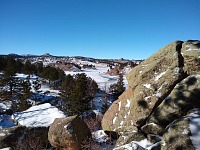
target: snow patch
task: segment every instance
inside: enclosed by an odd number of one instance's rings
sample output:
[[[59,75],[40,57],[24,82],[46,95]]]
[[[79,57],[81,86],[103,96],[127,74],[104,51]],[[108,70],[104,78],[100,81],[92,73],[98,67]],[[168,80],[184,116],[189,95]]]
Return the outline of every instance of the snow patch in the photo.
[[[154,95],[159,98],[159,96],[160,98],[162,94],[161,93],[161,92],[158,92]]]
[[[155,77],[155,81],[158,81],[165,73],[166,75],[166,71],[161,73]]]
[[[120,111],[121,107],[121,101],[117,104],[119,104],[118,111]]]
[[[157,91],[155,95],[156,97],[160,98],[162,95],[162,93],[160,92],[164,84],[161,85],[161,86]]]
[[[12,102],[10,101],[4,101],[0,103],[0,111],[3,110],[10,109],[12,104]]]
[[[128,150],[141,149],[142,150],[149,149],[147,148],[151,146],[154,144],[150,143],[147,139],[145,139],[138,142],[136,141],[133,141],[127,144],[114,149],[115,150],[119,150],[123,149]]]
[[[134,125],[133,121],[131,119],[131,125]]]
[[[147,100],[151,98],[151,97],[152,96],[148,96],[143,99]]]
[[[192,142],[192,143],[197,150],[200,150],[200,137],[199,139],[200,135],[200,109],[195,109],[197,110],[192,110],[194,111],[190,114],[189,115],[190,120],[189,123],[189,128],[191,132],[191,134],[190,138]]]
[[[149,89],[150,89],[151,85],[152,84],[143,84],[143,86],[144,86]]]
[[[174,70],[174,74],[177,75],[179,74],[180,70],[180,68],[179,67],[175,67]]]
[[[0,149],[1,150],[11,150],[11,148],[9,147],[5,148]]]
[[[165,101],[170,101],[171,97],[169,94],[165,99]]]
[[[125,107],[128,108],[130,107],[130,101],[131,100],[127,99],[127,103]]]
[[[10,119],[10,115],[0,115],[0,129],[3,128],[9,128],[15,126],[15,125]]]
[[[69,131],[69,134],[72,134],[73,132],[73,128],[71,122],[68,123],[68,124],[63,127],[65,128],[68,133]]]
[[[63,112],[62,112],[57,108],[48,103],[44,103],[46,104],[36,105],[38,106],[33,106],[25,111],[21,112],[14,113],[12,116],[12,118],[13,120],[21,125],[28,127],[37,127],[41,126],[46,127],[50,126],[50,125],[55,119],[56,118],[64,118],[66,117]]]
[[[200,48],[191,48],[186,51],[200,51]]]
[[[186,129],[184,129],[182,133],[184,135],[188,135],[189,131]]]
[[[7,134],[3,133],[0,133],[0,136],[5,136]]]
[[[124,123],[124,122],[123,120],[120,124],[121,127]]]
[[[156,126],[158,125],[154,123],[150,123],[147,125],[151,125]]]
[[[101,143],[105,142],[109,139],[107,134],[102,130],[98,130],[92,133],[92,138],[97,142]]]
[[[117,118],[116,116],[113,120],[113,124],[115,124]]]

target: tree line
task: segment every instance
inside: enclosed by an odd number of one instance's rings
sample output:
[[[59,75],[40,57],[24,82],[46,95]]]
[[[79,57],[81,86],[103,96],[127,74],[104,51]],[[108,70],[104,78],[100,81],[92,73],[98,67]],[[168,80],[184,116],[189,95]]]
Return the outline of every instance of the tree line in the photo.
[[[32,93],[30,91],[30,74],[34,74],[41,78],[48,79],[50,84],[61,91],[61,107],[64,112],[69,115],[81,114],[86,111],[92,109],[92,101],[99,89],[97,84],[92,78],[88,77],[84,73],[73,75],[68,75],[66,76],[63,70],[50,66],[43,66],[43,62],[38,62],[33,64],[27,59],[24,63],[20,60],[9,57],[0,57],[0,73],[1,71],[0,78],[0,93],[7,92],[2,95],[18,96],[22,110],[25,110],[28,106],[26,100],[31,97]],[[110,92],[115,96],[116,100],[120,94],[125,90],[123,80],[123,75],[120,75],[117,83],[110,86]],[[20,80],[14,76],[17,73],[23,73],[29,75],[25,80]],[[41,86],[38,81],[38,78],[32,83],[32,87],[37,91]],[[6,92],[2,89],[7,87]]]

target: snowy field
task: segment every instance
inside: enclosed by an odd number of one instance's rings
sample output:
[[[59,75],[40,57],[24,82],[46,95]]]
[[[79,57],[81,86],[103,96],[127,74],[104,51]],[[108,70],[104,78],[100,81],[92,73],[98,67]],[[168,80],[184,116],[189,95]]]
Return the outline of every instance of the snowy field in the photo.
[[[73,75],[77,74],[84,73],[89,77],[96,81],[100,89],[105,90],[105,88],[107,88],[112,84],[117,82],[118,77],[116,76],[111,76],[107,74],[106,73],[108,69],[108,67],[100,67],[102,68],[90,69],[83,69],[79,72],[65,71],[65,74],[68,75],[68,74]]]
[[[89,77],[96,81],[98,85],[101,90],[106,90],[104,89],[108,90],[108,88],[109,88],[111,84],[116,83],[118,79],[118,76],[112,76],[108,74],[105,73],[109,70],[109,67],[105,64],[99,64],[90,62],[82,61],[79,63],[84,64],[91,64],[95,66],[96,66],[96,68],[88,69],[83,69],[80,71],[75,72],[73,71],[65,71],[65,74],[68,75],[68,74],[73,75],[80,73],[84,73]],[[128,83],[125,77],[124,78],[125,87],[127,87]]]

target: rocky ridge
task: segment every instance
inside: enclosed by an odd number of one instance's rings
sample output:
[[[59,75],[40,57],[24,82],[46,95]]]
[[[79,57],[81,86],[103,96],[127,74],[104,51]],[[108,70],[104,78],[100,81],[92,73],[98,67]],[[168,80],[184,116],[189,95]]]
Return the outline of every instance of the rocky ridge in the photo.
[[[164,141],[155,141],[160,143],[156,145],[158,149],[164,149],[168,145],[162,146],[161,143],[166,143],[165,140],[166,130],[168,126],[176,120],[186,115],[191,110],[194,108],[200,108],[200,101],[199,103],[200,95],[198,94],[200,91],[200,83],[199,85],[200,77],[200,41],[194,40],[190,40],[185,42],[181,41],[175,41],[162,48],[150,57],[137,66],[133,68],[131,72],[127,74],[127,78],[129,86],[127,90],[113,103],[107,112],[106,112],[102,121],[102,126],[105,131],[114,131],[121,135],[117,143],[116,147],[119,147],[133,141],[140,141],[148,137],[152,137],[151,135],[161,136]],[[180,146],[181,142],[179,142]]]

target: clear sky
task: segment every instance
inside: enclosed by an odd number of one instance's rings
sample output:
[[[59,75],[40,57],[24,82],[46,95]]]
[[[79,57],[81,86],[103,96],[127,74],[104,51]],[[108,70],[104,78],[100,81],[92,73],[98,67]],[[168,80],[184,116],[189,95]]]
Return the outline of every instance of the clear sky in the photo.
[[[40,55],[46,53],[58,56],[82,56],[100,58],[116,58],[139,59],[145,59],[162,47],[171,42],[177,40],[200,39],[200,0],[0,0],[0,54],[7,54],[11,53],[22,54],[33,54]]]

